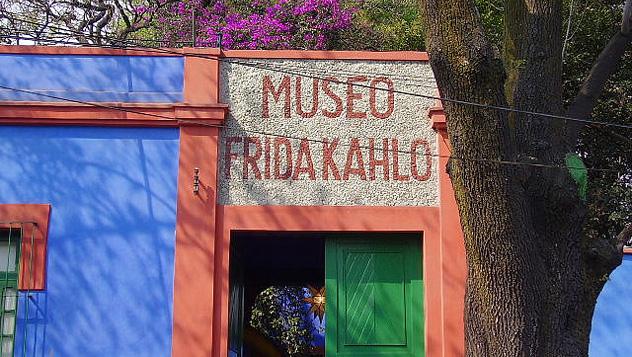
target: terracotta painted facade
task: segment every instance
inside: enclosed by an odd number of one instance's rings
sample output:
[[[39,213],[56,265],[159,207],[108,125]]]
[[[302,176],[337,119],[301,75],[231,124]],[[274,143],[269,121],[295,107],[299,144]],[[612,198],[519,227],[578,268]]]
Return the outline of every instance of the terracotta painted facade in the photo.
[[[423,244],[424,336],[426,356],[463,356],[463,301],[466,270],[463,241],[451,184],[445,168],[450,151],[443,110],[430,98],[436,91],[426,53],[393,52],[385,53],[301,51],[219,51],[215,49],[188,49],[149,51],[47,47],[0,47],[0,63],[25,74],[0,73],[0,85],[24,91],[0,90],[0,137],[19,136],[0,144],[0,156],[16,174],[0,176],[0,219],[37,219],[43,231],[41,248],[36,249],[38,273],[36,283],[42,295],[25,304],[48,302],[48,308],[19,320],[16,338],[32,356],[117,355],[227,356],[229,336],[229,273],[231,232],[418,232]],[[135,317],[133,308],[125,310],[117,320],[106,322],[98,304],[87,306],[93,297],[80,295],[92,290],[97,300],[108,294],[122,307],[134,300],[142,313]],[[55,309],[67,311],[76,327],[69,329],[70,343],[53,330],[63,327]],[[36,209],[37,218],[24,216],[31,204],[46,204],[50,217]],[[103,337],[96,337],[89,330],[106,324]],[[67,161],[46,157],[47,150],[66,157]],[[51,188],[18,187],[20,181]],[[112,274],[107,263],[125,267]],[[74,309],[64,300],[77,295]],[[133,289],[140,282],[146,294]],[[151,311],[155,311],[160,320],[152,321]],[[400,149],[414,155],[397,156]],[[82,77],[75,84],[68,76]],[[152,278],[143,281],[143,270]],[[77,187],[66,193],[61,187]],[[74,283],[75,275],[85,278]],[[91,257],[92,264],[80,257]]]

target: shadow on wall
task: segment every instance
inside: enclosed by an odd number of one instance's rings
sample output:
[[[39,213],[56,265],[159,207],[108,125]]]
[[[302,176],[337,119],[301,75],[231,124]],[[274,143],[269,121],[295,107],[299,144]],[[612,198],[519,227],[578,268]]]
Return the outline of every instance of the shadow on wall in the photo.
[[[43,127],[0,127],[0,203],[52,203],[48,250],[47,287],[44,292],[34,292],[28,300],[22,293],[16,337],[16,356],[169,356],[171,351],[172,308],[178,154],[178,129],[162,129]]]
[[[66,97],[78,100],[120,102],[182,102],[184,57],[150,56],[89,56],[0,54],[0,84],[10,87],[24,89],[57,96]],[[37,101],[49,101],[54,99],[32,94],[0,89],[0,100]]]
[[[286,204],[293,185],[296,191],[303,193],[309,191],[309,206],[319,206],[326,202],[331,202],[336,193],[334,189],[330,188],[327,181],[319,180],[310,180],[306,174],[299,175],[299,179],[276,181],[284,183],[289,182],[288,186],[275,186],[272,180],[267,186],[261,184],[261,180],[254,180],[251,165],[244,165],[242,161],[233,160],[231,164],[227,159],[227,137],[245,138],[260,137],[263,142],[264,138],[270,138],[271,144],[279,136],[269,135],[258,135],[244,128],[242,124],[233,118],[228,113],[231,121],[230,132],[222,132],[220,136],[219,147],[218,177],[219,203],[228,204],[280,205]],[[244,175],[243,166],[249,167],[248,179],[240,181],[244,194],[240,197],[231,197],[230,180],[227,170],[230,170],[230,176],[240,178]],[[238,148],[233,148],[233,153],[242,151],[244,143],[241,141],[237,143]],[[280,164],[280,172],[287,172],[288,168],[284,164]],[[296,166],[296,152],[292,158],[292,164]],[[274,157],[270,157],[270,165],[273,166]],[[251,142],[250,149],[254,151],[254,146]],[[293,172],[291,165],[288,172]],[[275,168],[270,168],[271,173]]]
[[[331,188],[331,183],[323,180],[310,180],[308,174],[303,172],[298,179],[287,180],[269,179],[263,179],[267,184],[260,180],[254,180],[252,166],[243,164],[242,160],[227,160],[227,137],[245,138],[270,139],[270,144],[273,148],[273,141],[282,137],[271,135],[267,135],[247,130],[240,121],[230,111],[224,124],[227,128],[220,132],[218,164],[218,203],[229,205],[274,205],[297,204],[289,202],[292,190],[308,198],[304,199],[301,205],[316,206],[333,201],[336,195],[335,188]],[[243,77],[236,81],[232,75],[222,74],[221,100],[230,105],[244,100],[239,95],[261,95],[252,88],[248,88],[254,92],[243,94]],[[292,163],[288,167],[284,160],[286,156],[285,147],[279,155],[284,158],[279,169],[282,174],[293,173],[292,167],[296,166],[297,148],[293,147],[294,153],[290,155]],[[234,197],[231,188],[230,177],[241,178],[245,173],[249,179],[239,180],[240,189],[235,191],[241,191],[239,197]],[[270,152],[268,173],[274,176],[274,153]],[[240,141],[234,143],[235,148],[232,149],[234,153],[242,152],[244,143]],[[261,130],[267,133],[284,134],[278,128]],[[250,155],[257,155],[254,143],[249,143]],[[232,72],[232,66],[223,63],[222,71]],[[249,114],[258,117],[262,116],[260,112],[254,110]],[[264,152],[259,154],[261,161],[266,160]],[[318,149],[322,144],[312,143],[315,147],[310,150]],[[238,88],[238,92],[231,92],[231,86]],[[317,176],[321,175],[320,168],[316,165]],[[263,166],[259,176],[265,175]],[[248,98],[256,104],[258,99]],[[285,134],[292,138],[297,134]],[[310,154],[310,160],[314,160],[314,154]],[[295,146],[300,140],[293,139]],[[297,212],[297,221],[305,217],[299,217]],[[248,171],[244,173],[244,167],[248,167]],[[259,143],[260,149],[265,143]]]

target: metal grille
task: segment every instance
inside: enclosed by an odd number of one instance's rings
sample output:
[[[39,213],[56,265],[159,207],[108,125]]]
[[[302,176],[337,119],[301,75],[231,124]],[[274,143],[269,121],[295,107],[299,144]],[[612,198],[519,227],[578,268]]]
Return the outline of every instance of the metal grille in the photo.
[[[1,292],[0,325],[0,357],[9,357],[14,355],[17,319],[18,314],[23,315],[22,338],[22,355],[26,357],[28,331],[29,301],[33,275],[33,254],[35,234],[37,223],[28,221],[18,222],[0,222],[0,288]],[[30,280],[22,300],[18,291],[18,281],[21,277]],[[26,269],[26,274],[19,270]],[[25,246],[27,251],[23,251]]]

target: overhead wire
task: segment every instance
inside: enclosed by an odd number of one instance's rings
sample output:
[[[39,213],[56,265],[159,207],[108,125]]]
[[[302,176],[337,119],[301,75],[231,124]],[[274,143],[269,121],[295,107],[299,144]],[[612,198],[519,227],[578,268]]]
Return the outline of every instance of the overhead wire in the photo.
[[[476,158],[465,158],[452,155],[447,155],[431,154],[430,157],[443,158],[464,161],[486,162],[499,164],[527,166],[547,168],[556,168],[563,169],[566,167],[557,165],[538,163],[513,161],[507,160],[499,160]],[[64,100],[72,102],[95,106],[113,110],[128,112],[141,115],[145,115],[173,122],[174,118],[136,111],[124,108],[105,105],[99,103],[85,102],[67,98],[35,92],[29,92],[30,94],[41,95],[59,100]],[[249,129],[239,129],[246,133],[255,134],[272,137],[277,137],[298,140],[306,140],[310,142],[323,143],[332,143],[321,140],[299,136],[293,136]],[[192,123],[196,124],[221,128],[231,129],[233,128],[187,119],[180,119],[177,121]],[[588,168],[589,171],[612,172],[619,172],[621,171],[611,169],[597,168]],[[409,154],[413,155],[411,151],[397,149],[397,153]],[[340,146],[346,147],[350,147],[350,144],[340,143]],[[385,151],[384,149],[378,147],[372,149],[378,151]],[[369,146],[358,146],[362,149],[369,149]],[[0,86],[0,88],[7,89],[12,89],[5,86]],[[18,89],[13,88],[14,90],[23,91]],[[578,167],[567,167],[570,168],[580,168]],[[392,152],[395,150],[387,149]]]
[[[269,64],[259,63],[260,64],[244,63],[233,59],[219,58],[212,56],[207,56],[196,54],[192,54],[160,48],[149,47],[131,48],[118,45],[86,44],[78,44],[82,47],[115,48],[135,51],[166,53],[178,56],[191,56],[200,57],[213,60],[218,60],[245,65],[256,66],[260,69],[276,71],[306,77],[303,73],[283,71],[279,68],[269,68]],[[168,117],[164,117],[149,113],[140,112],[124,108],[105,105],[97,103],[80,101],[42,93],[33,91],[27,91],[4,86],[0,86],[1,88],[26,92],[37,95],[43,95],[55,99],[69,101],[77,103],[92,105],[114,110],[120,110],[132,113],[152,116],[171,121],[175,119]],[[485,161],[508,164],[536,166],[539,167],[548,167],[565,168],[560,166],[547,164],[518,162],[514,161],[481,159],[467,159],[477,161]],[[455,101],[445,98],[425,95],[417,93],[403,92],[400,91],[401,94],[424,97],[429,99]],[[280,136],[293,139],[305,139],[307,138],[294,137],[250,130],[251,133],[270,136]],[[596,122],[591,120],[584,120],[590,124],[596,124],[609,125],[613,123]],[[616,171],[614,170],[593,168],[590,170],[605,171]],[[325,78],[310,76],[306,76],[310,78],[325,80]],[[491,106],[470,102],[463,102],[470,104],[478,104],[481,106]],[[446,158],[462,160],[464,159],[450,156]],[[74,32],[66,29],[61,29],[68,33]],[[513,110],[512,108],[497,107],[500,109],[508,109]],[[317,140],[311,139],[307,141],[324,142]],[[353,83],[353,85],[363,87],[358,83]],[[346,82],[338,81],[339,84],[347,84]],[[379,90],[387,90],[384,88],[375,88]],[[567,118],[570,120],[574,120],[578,118]],[[54,43],[54,40],[46,40]],[[545,114],[533,112],[535,114]],[[412,152],[404,152],[409,154]],[[623,125],[625,127],[632,127]]]
[[[272,64],[260,64],[242,61],[233,59],[194,53],[185,53],[170,49],[147,46],[137,47],[128,47],[121,45],[81,44],[77,44],[77,46],[85,47],[108,48],[115,48],[124,49],[130,51],[145,51],[176,55],[186,57],[194,57],[217,61],[237,64],[254,68],[267,70],[281,73],[294,75],[312,79],[327,80],[332,83],[341,84],[349,84],[345,81],[335,80],[297,72],[293,72],[285,70],[281,67],[276,67]],[[457,99],[425,94],[397,90],[393,90],[394,93],[452,103],[477,107],[484,109],[490,109],[546,118],[577,122],[587,124],[598,125],[617,128],[632,129],[632,125],[606,122],[587,119],[575,118],[563,115],[551,114],[480,103]],[[361,88],[372,88],[381,91],[388,91],[388,89],[379,87],[375,88],[365,84],[355,82],[351,85]],[[103,39],[115,42],[125,43],[125,40],[114,39],[105,36]],[[82,34],[82,33],[66,29],[62,29],[69,33]],[[37,22],[29,21],[25,21],[32,24],[37,24]],[[23,21],[19,19],[13,19],[17,21]]]
[[[395,93],[454,103],[504,111],[514,112],[515,113],[563,120],[580,122],[582,123],[616,127],[621,128],[632,129],[632,125],[596,121],[587,119],[575,118],[562,115],[544,113],[499,106],[479,103],[463,100],[430,95],[394,90]],[[259,64],[248,63],[228,58],[217,58],[219,57],[195,53],[185,53],[169,49],[149,46],[135,47],[128,47],[125,45],[135,45],[125,42],[137,39],[127,39],[123,40],[109,37],[102,37],[103,39],[117,43],[121,43],[122,45],[89,44],[77,43],[76,46],[87,47],[119,48],[134,51],[144,51],[151,50],[155,52],[171,54],[186,57],[194,57],[239,64],[246,66],[255,67]],[[263,69],[315,79],[325,80],[325,78],[315,76],[305,75],[301,73],[282,71],[283,66],[274,68],[276,66],[269,64],[260,64],[259,69]],[[79,31],[50,26],[70,34],[75,34],[90,37]],[[14,21],[20,21],[37,25],[43,24],[33,21],[13,18]],[[359,83],[353,83],[354,86],[370,88],[370,86]],[[331,81],[340,84],[346,84],[346,82],[340,81]],[[375,88],[375,89],[384,91],[389,89],[383,88]]]
[[[327,81],[331,83],[349,85],[346,81],[339,80],[332,78],[326,78],[287,70],[282,67],[277,67],[266,64],[256,63],[228,58],[220,58],[215,56],[193,53],[185,53],[172,50],[149,47],[129,47],[113,45],[82,44],[78,46],[85,47],[122,49],[130,51],[152,52],[156,53],[171,54],[184,57],[194,57],[223,62],[236,64],[248,67],[266,70],[274,72],[298,76],[305,78]],[[472,106],[484,109],[489,109],[503,111],[551,119],[555,119],[582,123],[588,125],[599,125],[609,127],[624,129],[632,129],[632,124],[624,124],[614,123],[569,117],[564,115],[550,114],[493,105],[473,102],[457,99],[449,98],[426,94],[397,90],[392,90],[393,93],[457,104]],[[380,91],[389,91],[389,88],[373,87],[369,85],[355,82],[351,84],[355,87],[364,88],[368,88]],[[8,37],[1,34],[0,37]],[[55,42],[52,39],[48,42]]]
[[[175,119],[171,117],[152,113],[148,113],[118,106],[113,106],[101,103],[85,101],[23,89],[0,85],[0,89],[8,90],[64,101],[111,110],[149,116],[162,120],[171,122],[176,121],[186,123],[190,123],[205,126],[218,128],[233,129],[226,126],[208,123],[193,119]],[[453,160],[507,165],[536,167],[540,168],[571,169],[582,169],[585,167],[563,166],[549,164],[495,159],[473,158],[467,158],[450,155],[444,155],[433,153],[428,154],[423,154],[423,156],[429,156],[435,158],[441,158]],[[249,129],[239,129],[243,132],[265,136],[283,138],[295,140],[304,140],[311,142],[325,144],[332,144],[328,141],[298,136],[294,136]],[[371,149],[382,152],[393,152],[394,150],[377,147],[372,147],[364,145],[359,145],[358,148],[363,149]],[[585,169],[590,171],[609,172],[616,172],[616,170],[590,167]],[[396,152],[406,154],[413,154],[412,150],[398,150]],[[343,143],[339,143],[340,146],[347,147],[352,147],[352,144]]]
[[[124,48],[120,46],[94,45],[81,46],[84,47],[111,48],[130,50],[131,51],[141,51],[146,52],[146,51],[162,53],[169,52],[167,53],[180,56],[184,55],[180,52],[169,50],[150,48]],[[623,136],[604,127],[594,124],[598,124],[601,122],[596,122],[591,120],[587,126],[593,128],[599,129],[624,141],[627,143],[632,145],[632,140]],[[293,75],[317,79],[330,80],[326,78],[305,75],[304,73],[283,71],[279,68],[275,68],[280,72]],[[247,64],[253,67],[264,70],[272,70],[269,64],[258,62]],[[232,59],[219,59],[230,63],[245,64]],[[347,82],[331,80],[333,82],[339,84],[347,84]],[[403,92],[404,94],[416,95],[415,93]],[[363,87],[359,85],[356,82],[351,85]],[[376,88],[380,90],[386,90],[383,88]],[[218,59],[214,57],[211,59]],[[419,95],[424,97],[424,95]]]

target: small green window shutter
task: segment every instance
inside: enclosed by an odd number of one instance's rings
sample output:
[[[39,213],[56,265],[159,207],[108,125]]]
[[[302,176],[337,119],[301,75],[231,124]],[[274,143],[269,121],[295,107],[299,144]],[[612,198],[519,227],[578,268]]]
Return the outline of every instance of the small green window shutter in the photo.
[[[0,232],[0,315],[0,357],[6,357],[13,356],[14,350],[15,331],[17,318],[18,290],[18,280],[20,249],[21,229],[2,229]]]
[[[329,239],[326,243],[326,282],[327,298],[326,353],[327,357],[342,356],[424,356],[422,261],[420,239],[399,239],[386,235],[381,238],[363,239]]]

